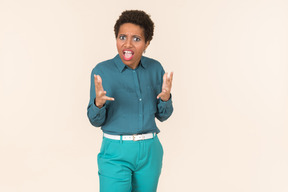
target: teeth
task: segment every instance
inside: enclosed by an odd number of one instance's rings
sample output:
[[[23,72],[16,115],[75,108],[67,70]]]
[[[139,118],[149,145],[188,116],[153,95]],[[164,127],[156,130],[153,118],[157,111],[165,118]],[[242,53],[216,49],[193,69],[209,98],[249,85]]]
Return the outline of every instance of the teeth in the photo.
[[[123,55],[125,60],[131,60],[132,58],[134,53],[132,52],[134,51],[125,50],[124,52],[123,50]]]

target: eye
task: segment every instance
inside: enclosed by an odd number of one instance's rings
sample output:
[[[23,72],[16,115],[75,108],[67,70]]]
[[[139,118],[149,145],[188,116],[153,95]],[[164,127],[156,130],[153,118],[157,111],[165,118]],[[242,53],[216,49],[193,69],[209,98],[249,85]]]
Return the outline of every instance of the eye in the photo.
[[[119,38],[121,40],[125,40],[126,38],[126,36],[124,35],[120,35]]]
[[[136,42],[139,42],[141,39],[137,37],[135,37],[132,39]]]

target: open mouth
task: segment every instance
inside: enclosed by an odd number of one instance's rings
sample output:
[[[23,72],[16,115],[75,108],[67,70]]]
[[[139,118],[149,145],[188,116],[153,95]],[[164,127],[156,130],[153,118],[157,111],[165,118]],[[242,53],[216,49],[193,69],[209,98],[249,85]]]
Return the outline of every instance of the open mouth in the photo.
[[[128,61],[132,59],[134,55],[134,52],[130,50],[124,50],[123,53],[123,58]]]

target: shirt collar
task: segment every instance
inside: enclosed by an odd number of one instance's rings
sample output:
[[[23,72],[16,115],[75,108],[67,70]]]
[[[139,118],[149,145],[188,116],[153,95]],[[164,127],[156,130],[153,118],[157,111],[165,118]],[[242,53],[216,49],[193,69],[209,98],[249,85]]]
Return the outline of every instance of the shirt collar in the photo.
[[[122,61],[118,53],[113,59],[113,60],[120,72],[123,72],[126,67],[127,69],[127,67]],[[147,65],[145,61],[145,57],[143,56],[142,55],[139,66],[143,67],[144,69],[148,66]]]

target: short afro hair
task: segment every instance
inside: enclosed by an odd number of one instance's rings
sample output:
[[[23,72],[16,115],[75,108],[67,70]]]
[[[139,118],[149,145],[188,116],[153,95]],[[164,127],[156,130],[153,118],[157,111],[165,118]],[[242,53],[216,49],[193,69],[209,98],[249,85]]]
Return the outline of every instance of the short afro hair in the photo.
[[[145,42],[150,41],[152,40],[154,32],[154,24],[150,17],[151,16],[147,14],[143,11],[139,10],[127,10],[123,12],[122,13],[116,22],[114,26],[114,30],[116,38],[117,38],[119,31],[121,25],[127,23],[131,23],[139,26],[144,29],[144,32]]]

